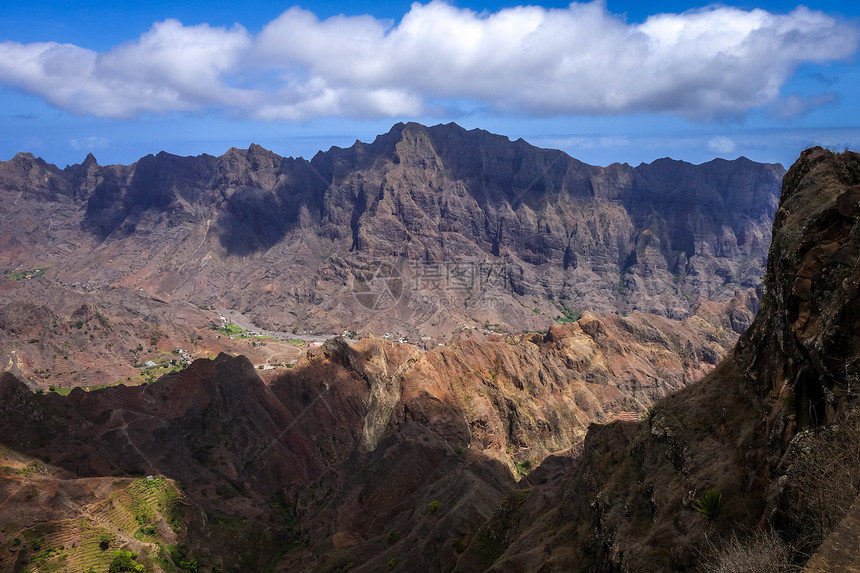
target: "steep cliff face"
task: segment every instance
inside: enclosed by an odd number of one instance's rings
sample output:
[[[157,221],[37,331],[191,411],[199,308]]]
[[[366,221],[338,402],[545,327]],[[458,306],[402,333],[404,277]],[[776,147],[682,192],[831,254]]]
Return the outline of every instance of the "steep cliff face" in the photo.
[[[756,321],[755,326],[742,340],[739,348],[752,354],[751,374],[761,385],[762,390],[797,400],[797,427],[801,429],[833,422],[854,396],[853,385],[859,374],[855,352],[858,346],[856,335],[858,291],[860,284],[857,263],[860,252],[855,224],[860,212],[860,158],[853,152],[837,155],[818,148],[805,151],[786,176],[783,195],[774,223],[775,234],[769,257],[765,299],[766,309]],[[789,438],[795,433],[789,428],[785,436]],[[782,432],[775,429],[774,438]]]
[[[766,554],[766,570],[783,571],[804,562],[830,534],[835,538],[811,564],[814,570],[856,562],[856,551],[838,542],[856,535],[856,518],[839,525],[860,490],[858,478],[860,422],[856,410],[856,327],[860,258],[856,243],[860,192],[860,155],[848,152],[839,155],[817,148],[805,151],[786,176],[775,224],[762,309],[729,358],[704,380],[656,403],[645,422],[591,427],[575,463],[549,462],[529,478],[532,490],[520,507],[500,507],[458,564],[458,569],[523,570],[527,569],[633,571],[682,570],[712,565],[718,570],[745,570]],[[719,493],[721,501],[709,514],[693,510],[708,489]],[[541,484],[540,475],[558,480]]]
[[[604,168],[586,165],[559,151],[541,149],[479,130],[467,131],[453,124],[429,127],[401,123],[371,143],[320,153],[310,161],[281,157],[256,145],[247,150],[232,149],[222,156],[176,157],[163,152],[128,166],[100,166],[92,157],[63,171],[23,153],[0,165],[0,217],[11,232],[0,235],[0,265],[12,268],[52,264],[49,277],[67,283],[91,281],[96,286],[141,287],[160,298],[248,310],[256,321],[329,331],[365,327],[379,333],[400,328],[401,334],[449,334],[474,320],[505,324],[511,331],[542,328],[563,310],[558,301],[577,311],[645,311],[679,319],[692,315],[697,299],[728,300],[736,290],[755,288],[761,275],[782,167],[745,161],[715,161],[697,166],[666,159],[638,167],[616,164]],[[406,285],[392,307],[367,309],[353,296],[354,276],[374,259],[391,263]]]
[[[557,151],[543,150],[478,130],[467,132],[454,126],[423,127],[410,124],[399,126],[368,148],[378,147],[373,169],[361,169],[367,163],[362,154],[344,153],[336,155],[344,179],[334,179],[326,195],[325,227],[336,237],[339,229],[351,228],[352,250],[360,255],[425,261],[492,260],[505,264],[506,287],[515,294],[568,300],[574,307],[605,311],[628,307],[678,318],[689,315],[690,297],[725,298],[740,287],[755,287],[763,266],[782,167],[746,161],[714,161],[699,167],[667,159],[635,168],[617,164],[604,168],[588,166]]]
[[[471,253],[507,257],[523,275],[511,287],[544,294],[528,285],[540,284],[557,296],[573,283],[603,282],[605,291],[591,296],[620,304],[635,300],[639,308],[650,311],[649,300],[667,291],[682,297],[669,286],[681,282],[695,294],[710,295],[726,284],[754,286],[769,242],[769,228],[782,169],[741,159],[734,162],[718,160],[699,166],[666,159],[635,168],[617,164],[604,168],[588,166],[557,151],[543,150],[484,132],[467,132],[452,126],[423,127],[412,124],[398,127],[400,140],[378,161],[373,180],[357,163],[341,181],[335,181],[326,198],[334,207],[327,218],[337,229],[352,225],[354,249],[380,256],[416,258],[427,260],[453,260]],[[575,291],[569,298],[580,305],[586,295]],[[679,310],[690,306],[675,302]]]

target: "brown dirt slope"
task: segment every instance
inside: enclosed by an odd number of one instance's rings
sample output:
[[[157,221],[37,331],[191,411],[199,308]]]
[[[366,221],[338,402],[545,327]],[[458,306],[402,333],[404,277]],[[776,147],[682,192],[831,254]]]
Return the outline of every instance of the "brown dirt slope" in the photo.
[[[269,338],[230,338],[226,333],[213,330],[212,325],[221,325],[218,313],[181,302],[167,302],[140,291],[120,288],[100,290],[83,287],[64,287],[44,278],[17,281],[0,281],[0,367],[27,381],[30,388],[48,391],[51,386],[65,393],[72,387],[89,388],[120,383],[134,385],[153,380],[165,373],[182,368],[186,360],[214,356],[221,352],[244,354],[256,365],[285,365],[298,358],[304,348],[283,340]],[[146,362],[153,362],[157,366],[147,369]]]
[[[4,443],[52,462],[82,477],[164,475],[179,482],[192,505],[201,508],[189,516],[189,546],[195,558],[254,569],[279,560],[281,570],[307,569],[336,570],[351,562],[357,570],[376,570],[393,560],[426,570],[450,570],[509,489],[550,453],[570,455],[591,422],[641,416],[656,398],[686,385],[711,368],[735,337],[725,314],[703,306],[701,314],[680,322],[646,314],[600,317],[586,313],[577,322],[553,327],[546,334],[496,335],[484,340],[465,338],[424,353],[413,346],[370,337],[349,346],[340,338],[308,351],[292,369],[265,384],[247,359],[223,354],[213,360],[196,360],[191,366],[145,386],[120,386],[89,392],[74,389],[68,397],[34,394],[8,373],[0,385],[0,422]],[[245,536],[247,545],[232,540]]]

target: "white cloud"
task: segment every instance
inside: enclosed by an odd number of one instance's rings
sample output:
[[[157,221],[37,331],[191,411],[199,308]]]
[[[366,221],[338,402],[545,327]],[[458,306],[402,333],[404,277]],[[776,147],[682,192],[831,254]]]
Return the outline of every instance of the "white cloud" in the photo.
[[[132,117],[140,114],[213,108],[294,120],[323,116],[418,116],[444,102],[466,100],[503,112],[534,115],[664,113],[703,118],[736,113],[777,101],[780,89],[801,62],[823,62],[850,57],[858,48],[858,28],[802,6],[786,15],[716,6],[680,14],[660,14],[634,25],[607,11],[603,2],[573,3],[567,8],[517,7],[484,14],[435,1],[424,5],[416,3],[398,24],[365,16],[337,16],[322,21],[310,12],[294,6],[266,25],[257,36],[240,27],[184,26],[175,19],[157,23],[139,38],[100,54],[78,46],[48,42],[27,44],[0,42],[0,82],[40,95],[55,106],[77,113],[109,117]]]
[[[709,151],[719,155],[727,155],[732,153],[736,148],[736,143],[731,138],[724,136],[715,136],[708,141],[706,146]]]
[[[107,138],[95,136],[91,136],[86,138],[80,139],[74,138],[69,141],[70,146],[76,150],[93,150],[108,147],[109,141]]]
[[[628,136],[608,136],[602,135],[594,136],[585,134],[581,134],[576,136],[566,137],[539,136],[536,138],[530,138],[529,141],[534,145],[566,151],[573,149],[617,149],[629,147],[632,142]]]

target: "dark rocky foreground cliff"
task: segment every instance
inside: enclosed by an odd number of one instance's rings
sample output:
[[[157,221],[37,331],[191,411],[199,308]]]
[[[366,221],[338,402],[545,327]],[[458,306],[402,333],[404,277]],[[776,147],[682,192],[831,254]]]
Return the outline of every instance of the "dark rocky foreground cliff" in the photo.
[[[176,571],[183,559],[161,558],[157,544],[185,546],[183,557],[208,570],[354,571],[538,571],[789,570],[819,549],[809,566],[831,571],[856,562],[856,548],[838,541],[854,536],[850,509],[860,485],[860,421],[855,413],[858,343],[854,335],[860,283],[857,219],[860,214],[860,155],[807,150],[786,175],[769,256],[762,309],[731,355],[698,384],[685,384],[693,356],[682,359],[685,339],[702,319],[693,316],[683,325],[646,314],[600,318],[590,314],[546,333],[459,343],[422,354],[413,347],[369,337],[350,347],[338,339],[310,352],[288,373],[265,385],[245,358],[222,355],[141,387],[37,396],[11,374],[0,377],[0,434],[11,469],[33,456],[51,464],[0,473],[1,564],[19,570],[40,558],[32,540],[83,539],[86,518],[109,530],[114,544],[136,549],[150,565]],[[140,525],[156,527],[153,537],[135,538],[135,521],[99,510],[112,499],[116,508],[142,504],[129,475],[161,474],[181,485],[181,512],[155,505]],[[653,404],[641,422],[629,415],[648,393],[649,378],[679,390]],[[87,504],[73,503],[71,484],[78,486]],[[61,533],[36,529],[50,521]],[[123,477],[108,485],[104,476]],[[628,346],[632,332],[639,346]]]
[[[232,149],[222,156],[176,157],[163,152],[128,166],[100,166],[91,155],[81,164],[60,169],[26,153],[0,164],[0,269],[9,270],[47,266],[46,278],[62,284],[85,284],[92,289],[140,288],[159,299],[244,311],[262,325],[331,332],[353,330],[447,337],[452,332],[487,322],[514,332],[543,329],[557,316],[587,310],[602,313],[644,311],[680,320],[693,314],[699,300],[730,300],[737,290],[755,289],[760,283],[783,168],[742,159],[696,165],[665,159],[634,167],[622,164],[594,168],[559,151],[542,149],[479,130],[467,131],[454,124],[429,127],[398,124],[369,144],[358,142],[348,149],[334,148],[309,160],[284,158],[255,145],[246,150]],[[389,263],[402,281],[391,304],[363,304],[353,296],[356,274],[375,260]],[[749,323],[735,325],[741,333]]]

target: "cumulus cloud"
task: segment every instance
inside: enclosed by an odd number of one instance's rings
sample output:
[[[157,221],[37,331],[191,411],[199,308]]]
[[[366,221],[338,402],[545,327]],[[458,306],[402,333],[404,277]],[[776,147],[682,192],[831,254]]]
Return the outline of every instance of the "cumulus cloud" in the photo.
[[[782,86],[801,62],[823,62],[850,57],[858,48],[858,28],[803,6],[783,15],[718,6],[676,14],[657,14],[636,25],[608,12],[602,2],[574,3],[564,10],[525,6],[479,13],[438,1],[413,5],[399,23],[367,16],[337,16],[323,20],[307,10],[291,7],[254,35],[242,27],[185,26],[175,20],[160,21],[141,37],[101,53],[78,46],[54,43],[0,43],[0,82],[37,94],[56,106],[76,113],[112,117],[214,108],[298,120],[321,116],[416,116],[452,102],[465,101],[501,112],[533,115],[663,113],[702,118],[734,114],[777,101]]]
[[[195,109],[211,104],[238,106],[248,105],[252,92],[231,86],[224,75],[241,65],[251,45],[251,39],[242,27],[227,30],[206,25],[186,27],[176,20],[168,20],[156,24],[136,41],[120,45],[108,52],[100,53],[73,45],[50,42],[23,44],[11,42],[0,43],[0,81],[42,96],[51,104],[78,114],[88,114],[103,117],[131,117],[147,112],[161,113],[170,111]]]

